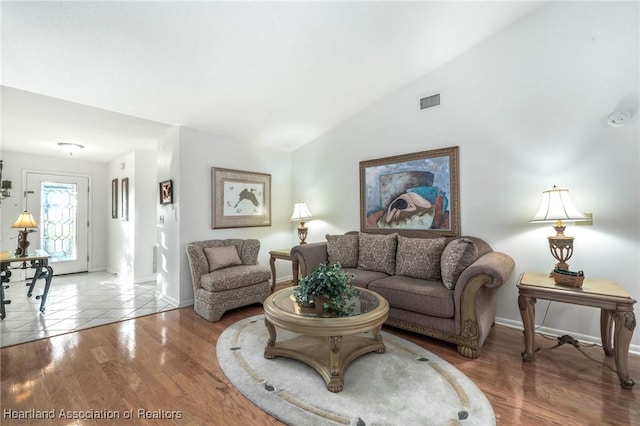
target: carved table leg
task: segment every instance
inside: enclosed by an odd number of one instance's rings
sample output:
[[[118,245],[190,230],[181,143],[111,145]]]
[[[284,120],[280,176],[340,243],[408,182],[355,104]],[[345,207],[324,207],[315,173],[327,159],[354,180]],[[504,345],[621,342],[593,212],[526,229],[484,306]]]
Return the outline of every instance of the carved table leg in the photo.
[[[270,267],[272,280],[271,281],[271,293],[273,293],[276,286],[276,273],[275,264],[276,258],[272,255],[271,254],[270,261]]]
[[[635,313],[631,311],[629,312],[615,312],[612,314],[615,326],[614,346],[616,369],[621,385],[625,389],[631,389],[635,383],[628,375],[628,352],[632,335],[636,325]]]
[[[535,305],[536,301],[535,297],[519,295],[518,299],[518,303],[523,323],[524,331],[525,349],[523,353],[521,354],[524,362],[531,362],[534,360],[535,318]]]
[[[382,340],[381,329],[382,325],[378,327],[374,328],[372,332],[373,335],[373,339],[377,342],[378,342],[382,343],[383,339]],[[386,346],[382,345],[384,346],[380,349],[376,350],[376,353],[382,353],[386,352]]]
[[[342,348],[342,336],[331,336],[330,338],[330,379],[326,386],[328,390],[335,393],[342,391],[344,386],[343,375],[343,367],[340,358],[340,352]]]
[[[612,356],[614,353],[614,349],[612,332],[613,324],[612,311],[604,309],[601,309],[600,324],[602,345],[606,356]]]
[[[265,325],[269,333],[269,338],[267,342],[264,353],[264,357],[268,359],[272,359],[276,356],[271,353],[270,349],[274,347],[276,340],[276,330],[274,325],[272,324],[265,318]]]

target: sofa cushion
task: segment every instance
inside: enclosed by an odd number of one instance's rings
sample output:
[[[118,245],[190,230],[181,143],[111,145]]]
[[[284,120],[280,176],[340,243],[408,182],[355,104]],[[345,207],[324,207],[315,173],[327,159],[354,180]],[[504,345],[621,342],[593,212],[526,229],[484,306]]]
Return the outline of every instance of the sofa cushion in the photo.
[[[371,271],[354,268],[342,268],[349,276],[353,276],[350,282],[356,285],[354,286],[367,288],[370,283],[375,280],[383,278],[388,277],[388,274],[381,272]]]
[[[457,281],[462,272],[474,262],[478,257],[478,250],[475,244],[472,240],[465,238],[458,238],[450,242],[443,250],[441,260],[441,269],[442,281],[445,287],[449,289],[454,289]]]
[[[327,244],[327,248],[328,262],[331,264],[338,262],[344,268],[356,268],[358,264],[358,249],[359,244],[358,235],[332,235],[326,234]]]
[[[454,301],[454,292],[444,287],[441,282],[424,280],[403,276],[395,275],[371,282],[368,289],[374,291],[386,299],[389,303],[390,307],[402,309],[422,314],[444,318],[452,318],[455,312]]]
[[[261,265],[238,265],[224,268],[202,275],[201,280],[201,287],[209,291],[215,292],[236,289],[257,284],[265,281],[269,282],[271,275],[269,269]]]
[[[398,234],[397,241],[396,268],[395,275],[401,275],[428,280],[441,281],[441,256],[446,243],[446,238],[408,238]]]
[[[397,242],[397,234],[386,234],[388,235],[375,234],[359,233],[359,248],[358,269],[371,271],[382,272],[392,276],[395,272],[396,248]]]
[[[204,250],[205,255],[209,264],[209,272],[228,267],[242,264],[235,245],[228,245],[230,246],[210,247],[205,247]]]

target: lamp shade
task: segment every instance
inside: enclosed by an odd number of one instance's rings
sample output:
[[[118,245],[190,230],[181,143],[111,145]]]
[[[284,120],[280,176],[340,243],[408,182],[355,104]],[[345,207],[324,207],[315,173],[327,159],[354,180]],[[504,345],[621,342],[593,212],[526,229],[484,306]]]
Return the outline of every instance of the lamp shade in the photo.
[[[543,195],[542,202],[538,211],[534,217],[528,222],[536,223],[541,222],[574,221],[585,221],[590,219],[580,212],[569,199],[568,189],[562,189],[558,188],[554,185],[552,189],[543,191]]]
[[[294,205],[294,210],[292,215],[290,219],[292,221],[299,221],[307,219],[312,217],[312,216],[305,202],[299,201]]]
[[[10,227],[15,228],[22,228],[26,229],[33,228],[39,228],[33,217],[31,213],[24,211],[19,216],[15,223]]]

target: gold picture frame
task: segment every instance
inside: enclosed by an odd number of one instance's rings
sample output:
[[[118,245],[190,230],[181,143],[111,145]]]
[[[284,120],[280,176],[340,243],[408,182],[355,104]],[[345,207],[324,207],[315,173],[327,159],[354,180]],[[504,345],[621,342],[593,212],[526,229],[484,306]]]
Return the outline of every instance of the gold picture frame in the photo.
[[[382,158],[360,162],[360,214],[361,232],[378,233],[395,233],[419,236],[429,235],[446,236],[460,236],[458,146],[450,147]]]
[[[271,175],[269,174],[219,168],[213,167],[212,172],[212,229],[248,227],[271,226]]]

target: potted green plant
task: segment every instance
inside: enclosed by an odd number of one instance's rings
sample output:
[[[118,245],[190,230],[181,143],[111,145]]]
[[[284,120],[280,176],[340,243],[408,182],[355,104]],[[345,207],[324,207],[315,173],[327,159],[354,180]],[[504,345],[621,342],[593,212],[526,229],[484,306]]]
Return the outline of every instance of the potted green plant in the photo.
[[[348,313],[347,304],[355,295],[353,283],[349,282],[353,279],[353,274],[350,275],[341,269],[340,263],[335,263],[329,265],[322,263],[313,271],[301,279],[298,286],[294,290],[294,294],[297,302],[302,306],[307,306],[315,305],[317,313],[323,310],[340,315]]]

